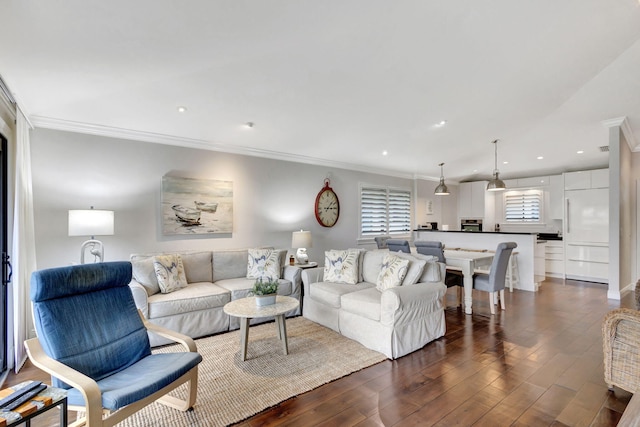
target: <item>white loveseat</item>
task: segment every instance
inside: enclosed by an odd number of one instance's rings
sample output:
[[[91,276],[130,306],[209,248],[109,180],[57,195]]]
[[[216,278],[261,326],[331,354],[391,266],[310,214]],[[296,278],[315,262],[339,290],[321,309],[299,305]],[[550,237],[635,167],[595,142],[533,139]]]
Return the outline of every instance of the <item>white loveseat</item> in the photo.
[[[444,283],[445,265],[436,261],[434,257],[394,253],[392,254],[409,260],[409,264],[401,286],[390,287],[381,291],[377,287],[386,257],[391,253],[387,250],[360,250],[357,263],[357,283],[353,284],[325,280],[326,266],[332,263],[325,255],[325,267],[303,270],[302,275],[304,290],[303,295],[303,316],[315,322],[330,328],[349,338],[357,341],[369,348],[381,352],[391,359],[395,359],[421,348],[428,343],[444,335],[446,329],[443,302],[446,287]]]
[[[200,337],[239,328],[239,319],[227,315],[222,309],[227,302],[248,296],[255,280],[247,278],[248,250],[223,250],[192,252],[171,252],[171,254],[179,254],[183,264],[188,286],[168,293],[161,293],[154,268],[153,256],[169,254],[160,253],[132,254],[131,259],[133,270],[133,279],[130,284],[136,305],[150,322],[179,332],[194,338]],[[301,300],[301,269],[285,264],[286,250],[280,250],[279,254],[281,273],[279,280],[278,294],[289,296]],[[170,342],[154,334],[150,334],[151,345],[156,346]],[[288,312],[287,316],[301,315],[301,307]],[[269,318],[252,319],[251,324],[266,322]]]

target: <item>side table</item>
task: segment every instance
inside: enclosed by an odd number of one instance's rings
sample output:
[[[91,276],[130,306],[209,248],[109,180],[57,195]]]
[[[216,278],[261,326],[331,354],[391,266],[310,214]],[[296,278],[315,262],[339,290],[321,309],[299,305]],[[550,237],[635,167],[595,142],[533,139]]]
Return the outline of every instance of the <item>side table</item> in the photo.
[[[12,411],[0,412],[0,427],[4,426],[9,427],[23,424],[27,427],[31,427],[31,419],[56,407],[60,407],[60,426],[67,426],[68,422],[67,413],[67,392],[65,390],[49,386],[32,399]],[[0,391],[0,397],[3,397],[26,386],[33,381],[26,381]]]
[[[318,263],[316,262],[309,262],[305,264],[300,264],[296,263],[292,266],[297,267],[303,269],[314,268],[318,266]]]

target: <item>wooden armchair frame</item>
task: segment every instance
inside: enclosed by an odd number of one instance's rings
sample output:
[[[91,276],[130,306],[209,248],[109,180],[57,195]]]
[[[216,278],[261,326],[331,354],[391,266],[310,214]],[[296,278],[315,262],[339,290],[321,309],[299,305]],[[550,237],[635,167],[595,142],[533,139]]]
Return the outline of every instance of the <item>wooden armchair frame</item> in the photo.
[[[86,415],[69,425],[73,427],[85,426],[92,427],[100,426],[107,427],[113,426],[149,404],[157,400],[158,402],[182,411],[191,410],[195,402],[197,393],[198,365],[169,385],[144,398],[115,411],[106,410],[102,406],[102,399],[101,392],[96,381],[89,377],[46,355],[37,337],[25,341],[25,346],[29,357],[35,366],[79,390],[87,403],[86,407],[74,406],[69,406],[69,410],[84,411]],[[193,339],[187,336],[153,324],[147,321],[139,310],[138,312],[147,330],[151,331],[180,344],[189,352],[196,352],[197,348]],[[188,382],[187,400],[182,400],[166,394],[171,391]]]

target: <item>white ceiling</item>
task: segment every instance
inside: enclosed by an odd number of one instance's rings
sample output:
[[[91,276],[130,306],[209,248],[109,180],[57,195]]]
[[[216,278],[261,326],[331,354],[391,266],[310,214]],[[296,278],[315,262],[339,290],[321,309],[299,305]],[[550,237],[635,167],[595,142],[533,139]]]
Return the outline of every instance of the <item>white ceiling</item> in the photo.
[[[257,155],[406,176],[439,177],[439,162],[444,162],[447,181],[490,178],[494,156],[491,140],[498,139],[499,168],[504,179],[607,166],[609,154],[598,149],[608,144],[608,130],[601,122],[626,116],[632,149],[640,138],[640,2],[636,0],[458,0],[325,0],[193,0],[182,2],[163,0],[66,0],[62,2],[7,0],[0,2],[0,74],[35,125]],[[256,123],[252,130],[241,126],[248,121]],[[177,106],[187,106],[186,113],[177,113]],[[447,119],[444,127],[433,125]]]

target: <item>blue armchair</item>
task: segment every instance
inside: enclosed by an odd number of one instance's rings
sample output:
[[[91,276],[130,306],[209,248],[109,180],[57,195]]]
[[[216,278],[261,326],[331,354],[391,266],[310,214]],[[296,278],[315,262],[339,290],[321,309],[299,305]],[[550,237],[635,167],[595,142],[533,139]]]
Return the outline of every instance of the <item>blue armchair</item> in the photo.
[[[34,365],[52,375],[52,386],[68,389],[68,401],[70,409],[85,412],[86,420],[80,420],[74,425],[101,426],[113,426],[155,400],[184,411],[194,407],[197,391],[197,368],[202,359],[191,338],[146,322],[136,308],[129,285],[132,271],[130,262],[110,262],[49,269],[34,272],[31,279],[31,298],[33,305],[35,327],[38,337],[25,341],[27,352]],[[182,344],[187,351],[165,354],[151,354],[147,329]],[[185,401],[165,394],[186,383],[188,389]]]

